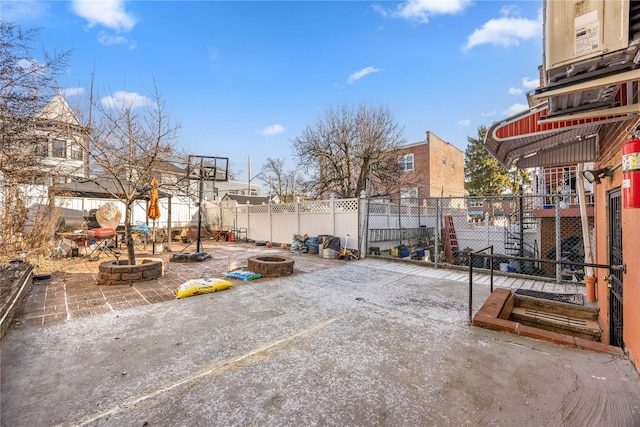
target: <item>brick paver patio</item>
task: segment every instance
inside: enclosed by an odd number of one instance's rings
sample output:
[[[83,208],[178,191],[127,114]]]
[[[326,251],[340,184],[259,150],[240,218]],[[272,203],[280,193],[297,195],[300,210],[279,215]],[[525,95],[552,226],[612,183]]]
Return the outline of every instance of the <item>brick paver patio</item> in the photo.
[[[55,272],[49,280],[35,280],[20,313],[14,321],[13,327],[22,327],[42,325],[109,312],[168,301],[175,299],[174,290],[181,284],[191,279],[208,277],[225,278],[227,272],[246,267],[247,258],[262,254],[276,254],[294,259],[294,275],[330,267],[347,261],[324,259],[317,254],[293,254],[289,250],[277,249],[246,243],[222,242],[203,242],[202,251],[210,254],[211,258],[201,262],[180,263],[170,261],[172,254],[180,251],[180,245],[171,253],[164,252],[160,254],[143,253],[137,256],[144,258],[161,258],[164,262],[165,273],[160,279],[126,285],[97,285],[96,280],[99,263],[115,259],[103,254],[98,261],[91,261],[81,258],[66,272]],[[259,285],[260,281],[273,280],[266,278],[262,278],[255,281],[247,282],[232,280],[236,286]]]

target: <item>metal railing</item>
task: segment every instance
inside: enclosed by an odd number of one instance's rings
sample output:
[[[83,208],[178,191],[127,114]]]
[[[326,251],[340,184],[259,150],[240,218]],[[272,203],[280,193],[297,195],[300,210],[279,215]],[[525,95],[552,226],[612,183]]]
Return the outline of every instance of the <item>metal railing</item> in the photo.
[[[535,258],[499,255],[494,255],[493,250],[493,245],[474,252],[469,252],[469,282],[468,289],[469,293],[468,298],[468,308],[469,324],[472,324],[473,310],[473,281],[474,257],[489,258],[490,290],[492,294],[494,290],[494,275],[493,260],[496,259],[513,261],[532,262],[538,262],[543,261],[547,263],[558,265],[567,265],[577,267],[588,267],[608,270],[608,276],[610,277],[612,271],[626,271],[626,264],[618,265],[573,262],[565,260],[542,260]],[[490,254],[485,254],[486,250]]]

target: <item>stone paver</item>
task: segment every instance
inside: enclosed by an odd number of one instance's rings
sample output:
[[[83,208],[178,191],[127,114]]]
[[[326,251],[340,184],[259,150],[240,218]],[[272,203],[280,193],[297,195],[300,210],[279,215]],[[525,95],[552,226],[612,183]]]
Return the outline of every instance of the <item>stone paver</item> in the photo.
[[[164,260],[165,274],[159,279],[127,285],[97,285],[96,279],[99,264],[114,258],[103,255],[96,261],[88,261],[78,258],[78,263],[70,272],[55,272],[50,280],[34,282],[19,316],[14,321],[14,327],[25,327],[50,324],[72,319],[148,305],[175,299],[175,289],[181,284],[191,279],[209,277],[225,278],[227,272],[246,267],[247,258],[262,254],[273,254],[282,255],[295,260],[293,275],[311,272],[346,262],[341,260],[325,259],[316,254],[293,254],[288,250],[259,247],[249,243],[205,241],[201,250],[210,254],[211,258],[201,262],[182,263],[169,261],[173,254],[165,252],[158,254],[140,254],[141,258],[158,258]],[[235,280],[236,286],[242,286],[248,283]],[[271,279],[261,278],[261,283]]]

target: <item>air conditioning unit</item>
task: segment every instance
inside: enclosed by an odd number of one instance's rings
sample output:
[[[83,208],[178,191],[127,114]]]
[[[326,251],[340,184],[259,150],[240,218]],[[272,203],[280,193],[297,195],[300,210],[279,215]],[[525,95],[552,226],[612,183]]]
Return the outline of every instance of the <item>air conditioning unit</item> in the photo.
[[[548,104],[548,114],[539,118],[539,123],[613,115],[638,114],[638,82],[640,78],[640,0],[546,0],[544,4],[544,82],[543,86],[527,94],[531,106],[546,100]]]
[[[548,0],[545,6],[545,63],[547,87],[567,83],[566,79],[580,80],[605,73],[623,71],[635,67],[636,55],[640,46],[640,1],[632,0]]]

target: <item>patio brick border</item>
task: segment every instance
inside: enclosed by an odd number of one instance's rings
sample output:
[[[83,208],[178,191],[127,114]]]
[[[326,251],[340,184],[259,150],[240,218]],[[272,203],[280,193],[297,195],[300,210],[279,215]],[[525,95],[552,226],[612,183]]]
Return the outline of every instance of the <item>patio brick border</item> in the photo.
[[[0,307],[0,339],[2,338],[10,326],[12,321],[19,313],[21,305],[23,302],[26,295],[30,289],[33,283],[33,266],[30,264],[24,264],[20,267],[23,271],[19,279],[18,278],[19,285],[10,297],[6,304]]]
[[[506,288],[496,288],[473,318],[472,325],[494,330],[499,330],[517,334],[521,336],[543,340],[576,348],[623,356],[625,354],[622,348],[617,347],[585,339],[562,334],[524,325],[508,319],[513,304],[513,300],[511,290]]]
[[[100,264],[97,281],[97,285],[119,285],[136,282],[156,279],[162,276],[164,271],[164,265],[162,260],[158,259],[142,259],[135,265],[129,265],[127,260],[106,261]]]

